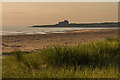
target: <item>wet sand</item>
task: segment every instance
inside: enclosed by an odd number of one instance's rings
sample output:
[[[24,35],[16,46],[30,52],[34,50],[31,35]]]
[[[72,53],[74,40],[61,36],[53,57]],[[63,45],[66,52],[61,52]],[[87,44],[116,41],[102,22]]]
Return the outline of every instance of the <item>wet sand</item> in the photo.
[[[118,29],[100,29],[98,30],[90,30],[74,31],[65,33],[61,33],[45,34],[40,34],[24,35],[3,35],[2,38],[2,52],[10,52],[16,49],[18,50],[27,51],[32,51],[44,48],[45,47],[54,45],[59,44],[73,45],[78,43],[85,42],[93,41],[101,39],[104,39],[110,37],[118,37]]]

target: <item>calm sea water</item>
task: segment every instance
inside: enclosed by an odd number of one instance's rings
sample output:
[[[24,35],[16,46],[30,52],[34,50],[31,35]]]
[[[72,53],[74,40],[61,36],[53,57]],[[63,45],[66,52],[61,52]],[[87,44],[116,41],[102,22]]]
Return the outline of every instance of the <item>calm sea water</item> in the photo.
[[[78,28],[79,27],[75,28],[77,27],[72,27],[68,28],[64,27],[65,28],[57,27],[58,28],[52,27],[48,28],[48,27],[43,28],[41,27],[37,28],[39,27],[34,28],[36,27],[2,27],[2,31],[1,35],[15,35],[28,34],[43,34],[56,33],[62,33],[73,30],[82,30],[95,29],[113,29],[111,28],[94,28],[90,27],[89,29],[89,27],[85,28],[82,27]]]

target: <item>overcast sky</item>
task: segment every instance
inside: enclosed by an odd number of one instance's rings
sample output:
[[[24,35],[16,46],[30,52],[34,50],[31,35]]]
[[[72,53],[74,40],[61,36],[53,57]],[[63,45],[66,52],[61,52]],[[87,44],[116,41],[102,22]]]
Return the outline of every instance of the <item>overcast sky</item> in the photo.
[[[46,3],[40,2],[17,2],[19,3],[11,2],[3,3],[2,4],[2,18],[3,26],[29,26],[38,24],[40,25],[51,24],[55,24],[60,21],[63,20],[67,19],[68,20],[72,23],[80,23],[97,22],[113,22],[118,20],[118,3],[116,2],[68,2],[64,3],[60,2],[44,2]]]

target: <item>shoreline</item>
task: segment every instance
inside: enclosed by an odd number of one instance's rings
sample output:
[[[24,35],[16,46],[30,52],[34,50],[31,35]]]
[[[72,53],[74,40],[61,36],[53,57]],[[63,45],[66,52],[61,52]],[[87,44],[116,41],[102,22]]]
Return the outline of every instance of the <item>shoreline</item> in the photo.
[[[59,33],[43,34],[37,34],[21,35],[2,35],[2,52],[10,52],[15,50],[16,49],[23,51],[32,51],[44,48],[45,47],[52,46],[58,44],[62,45],[63,44],[70,45],[74,45],[78,43],[85,42],[93,41],[101,39],[104,39],[110,37],[118,37],[118,29],[94,29],[90,30],[77,30],[64,33]]]
[[[31,33],[33,34],[29,33],[31,34],[24,33],[16,34],[18,33],[14,34],[10,33],[12,34],[1,34],[1,36],[5,36],[14,35],[12,36],[17,35],[33,35],[44,34],[48,34],[61,33],[66,33],[75,31],[79,31],[92,30],[98,30],[111,29],[120,29],[117,27],[106,28],[108,27],[100,28],[99,26],[98,28],[94,27],[96,28],[92,27],[93,28],[88,27],[88,29],[86,26],[86,28],[79,30],[68,30],[57,32],[45,32],[41,33],[43,32],[39,33]],[[46,26],[46,28],[47,28],[47,27]],[[54,28],[54,27],[53,26],[53,28]],[[75,26],[75,28],[76,28],[76,27]],[[82,27],[81,26],[81,28],[82,28]]]

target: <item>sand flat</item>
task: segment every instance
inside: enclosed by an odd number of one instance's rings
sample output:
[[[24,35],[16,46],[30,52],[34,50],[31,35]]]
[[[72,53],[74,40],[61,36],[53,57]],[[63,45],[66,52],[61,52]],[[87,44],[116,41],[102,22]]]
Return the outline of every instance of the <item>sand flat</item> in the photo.
[[[44,47],[48,46],[57,45],[55,44],[60,44],[73,45],[78,43],[92,41],[100,39],[104,39],[110,37],[118,37],[118,29],[98,29],[94,30],[89,30],[73,31],[64,33],[60,33],[46,34],[39,34],[23,35],[3,35],[2,38],[2,52],[10,52],[16,49],[18,49],[24,51],[31,51],[44,48]]]

